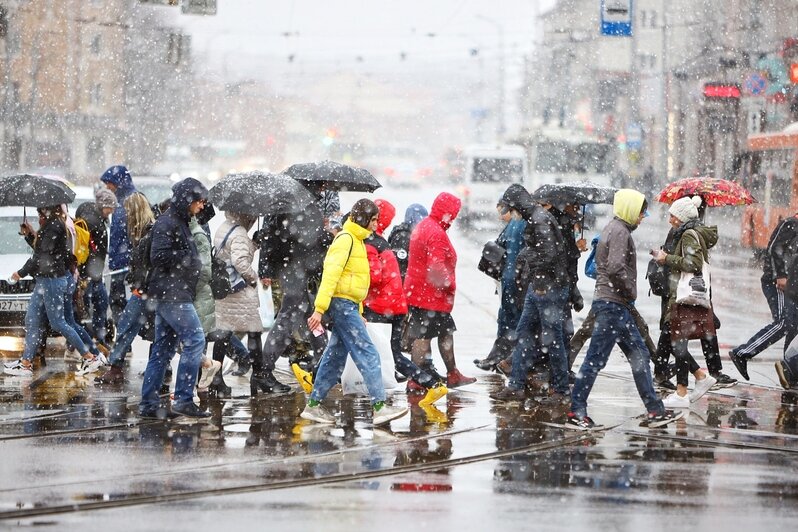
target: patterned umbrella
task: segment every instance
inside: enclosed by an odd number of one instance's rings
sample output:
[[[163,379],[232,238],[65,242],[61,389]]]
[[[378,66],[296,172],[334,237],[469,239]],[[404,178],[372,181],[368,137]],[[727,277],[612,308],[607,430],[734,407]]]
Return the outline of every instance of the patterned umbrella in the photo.
[[[691,177],[678,180],[667,185],[660,193],[656,200],[669,204],[680,198],[687,196],[700,196],[708,207],[749,205],[756,201],[749,191],[737,183],[724,179],[708,177]]]

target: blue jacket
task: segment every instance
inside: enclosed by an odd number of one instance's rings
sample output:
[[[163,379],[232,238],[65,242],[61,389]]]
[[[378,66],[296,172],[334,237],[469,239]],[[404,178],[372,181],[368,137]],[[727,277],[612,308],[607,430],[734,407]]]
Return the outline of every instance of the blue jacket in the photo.
[[[516,264],[518,255],[524,244],[524,232],[528,223],[522,219],[511,219],[508,223],[503,232],[506,252],[505,259],[504,268],[502,272],[502,281],[503,289],[508,289],[516,281]]]
[[[197,281],[200,276],[202,265],[189,225],[190,220],[189,205],[194,201],[207,198],[208,192],[204,185],[193,178],[187,178],[174,185],[172,198],[168,210],[156,219],[152,229],[152,241],[150,253],[151,270],[149,275],[148,296],[156,300],[186,303],[194,303]]]
[[[110,183],[116,186],[115,194],[117,199],[117,205],[113,213],[110,227],[109,244],[108,249],[109,267],[111,271],[118,270],[129,266],[131,245],[128,235],[126,213],[124,206],[124,202],[136,189],[132,181],[131,175],[125,166],[119,165],[108,168],[99,179],[104,183]]]

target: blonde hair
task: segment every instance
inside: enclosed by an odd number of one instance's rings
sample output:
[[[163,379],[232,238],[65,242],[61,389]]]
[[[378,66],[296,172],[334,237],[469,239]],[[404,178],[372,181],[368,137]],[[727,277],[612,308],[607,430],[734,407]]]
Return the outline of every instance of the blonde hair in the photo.
[[[154,222],[154,215],[146,196],[138,192],[133,192],[124,202],[124,206],[127,216],[127,229],[131,244],[136,245],[143,235],[147,227]]]

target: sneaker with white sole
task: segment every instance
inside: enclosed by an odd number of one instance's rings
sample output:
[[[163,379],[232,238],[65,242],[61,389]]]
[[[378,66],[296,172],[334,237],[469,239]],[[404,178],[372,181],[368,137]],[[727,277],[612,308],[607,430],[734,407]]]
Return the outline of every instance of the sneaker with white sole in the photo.
[[[666,408],[690,408],[690,398],[687,394],[683,396],[678,395],[678,393],[674,392],[666,397],[662,400],[663,404]]]
[[[684,411],[675,412],[672,410],[665,410],[662,414],[650,413],[647,416],[642,425],[651,428],[658,428],[666,425],[684,417],[685,413]]]
[[[692,403],[696,402],[705,394],[717,383],[717,379],[712,376],[707,374],[705,378],[701,380],[697,380],[695,383],[694,389],[689,395],[689,401]]]
[[[8,375],[27,377],[31,377],[33,375],[32,366],[27,366],[22,363],[22,359],[14,361],[10,366],[4,363],[4,373]]]
[[[207,367],[203,367],[201,371],[200,377],[197,384],[197,389],[202,392],[207,391],[216,373],[220,370],[222,365],[221,361],[211,360],[211,365]]]
[[[91,359],[83,358],[80,369],[76,371],[76,375],[84,375],[96,372],[103,366],[103,362],[100,356],[96,356]]]
[[[335,424],[335,417],[323,407],[319,404],[315,406],[312,406],[307,403],[303,411],[300,415],[301,418],[319,423],[330,424]]]
[[[403,416],[407,414],[408,408],[393,407],[384,405],[377,409],[375,409],[373,413],[373,425],[380,425],[388,423],[393,420]]]

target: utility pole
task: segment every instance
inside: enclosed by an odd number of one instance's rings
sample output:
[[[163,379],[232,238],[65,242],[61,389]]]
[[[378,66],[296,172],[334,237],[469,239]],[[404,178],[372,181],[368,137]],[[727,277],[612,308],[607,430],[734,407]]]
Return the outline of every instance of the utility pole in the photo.
[[[495,27],[498,33],[499,50],[498,73],[498,81],[499,85],[497,103],[497,124],[496,131],[497,141],[502,141],[506,132],[504,104],[505,92],[505,72],[504,25],[492,18],[481,15],[476,15],[478,18],[487,22]]]

